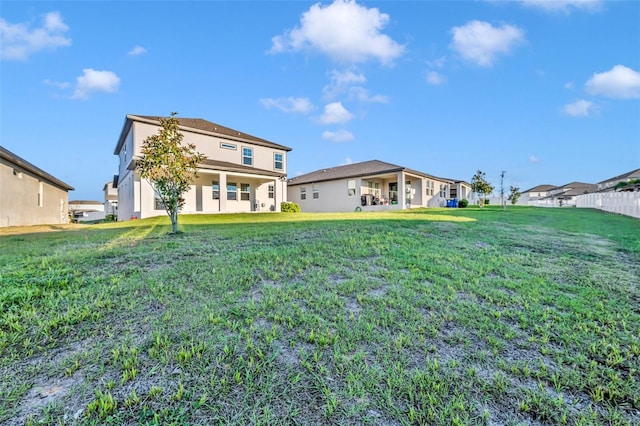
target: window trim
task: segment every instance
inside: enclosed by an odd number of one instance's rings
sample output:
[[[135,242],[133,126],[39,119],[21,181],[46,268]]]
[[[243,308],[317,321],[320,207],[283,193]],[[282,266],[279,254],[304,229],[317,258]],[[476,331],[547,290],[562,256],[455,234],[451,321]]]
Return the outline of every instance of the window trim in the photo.
[[[240,183],[240,201],[250,201],[250,184],[246,183]]]
[[[284,170],[284,154],[276,152],[274,152],[274,170],[280,170],[280,171]],[[277,160],[277,156],[280,156],[280,160]],[[277,167],[277,164],[280,163],[280,167]]]
[[[220,198],[220,185],[219,181],[212,181],[212,199],[215,200],[219,200]],[[216,198],[216,194],[217,192],[217,196]]]
[[[238,191],[238,187],[236,182],[227,182],[227,200],[230,201],[238,201],[237,193]],[[230,189],[231,187],[235,188],[231,191]],[[232,194],[231,198],[230,194]]]
[[[268,198],[270,199],[274,199],[275,197],[275,186],[274,184],[270,184],[267,189],[268,194]]]
[[[348,196],[355,196],[356,192],[356,181],[355,179],[351,179],[347,181],[347,192]]]
[[[252,166],[252,168],[254,164],[253,159],[254,159],[253,152],[253,148],[251,147],[247,147],[243,146],[242,149],[242,156],[241,161],[242,159],[242,165],[247,166]],[[248,150],[250,153],[250,155],[245,155],[245,150]],[[247,165],[246,159],[249,159],[250,162]]]
[[[228,143],[224,142],[220,142],[220,148],[232,150],[237,150],[237,145],[235,144]]]
[[[302,200],[306,200],[306,187],[300,187],[300,199]]]

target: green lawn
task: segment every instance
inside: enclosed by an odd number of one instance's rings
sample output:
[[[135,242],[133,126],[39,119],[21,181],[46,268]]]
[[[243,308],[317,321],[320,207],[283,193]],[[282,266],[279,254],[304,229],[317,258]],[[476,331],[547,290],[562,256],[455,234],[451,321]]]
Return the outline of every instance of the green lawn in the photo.
[[[181,216],[182,235],[170,236],[168,218],[75,227],[68,230],[0,236],[0,424],[361,424],[384,425],[419,424],[579,424],[640,424],[640,220],[581,209],[511,208],[505,212],[493,206],[483,209],[435,209],[382,213]]]

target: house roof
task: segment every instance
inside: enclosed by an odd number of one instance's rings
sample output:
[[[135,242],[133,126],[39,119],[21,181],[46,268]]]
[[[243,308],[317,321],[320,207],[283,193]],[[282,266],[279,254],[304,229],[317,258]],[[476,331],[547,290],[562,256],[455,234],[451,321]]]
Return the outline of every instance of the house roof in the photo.
[[[0,147],[0,157],[14,166],[18,168],[31,173],[37,176],[51,184],[60,188],[66,191],[73,191],[75,188],[60,180],[29,162],[1,146]]]
[[[378,175],[402,171],[430,178],[447,181],[449,180],[440,178],[401,166],[376,160],[362,162],[322,169],[289,179],[288,184],[295,185],[318,182],[373,175]]]
[[[551,190],[557,188],[557,186],[548,184],[542,184],[534,187],[525,191],[523,191],[523,193],[532,192],[546,192]]]
[[[103,202],[91,200],[74,200],[67,203],[70,205],[103,205]]]
[[[607,183],[609,182],[613,182],[618,183],[616,182],[621,181],[632,178],[640,178],[640,169],[637,169],[630,171],[614,177],[606,179],[600,182],[597,183],[600,184]]]
[[[189,118],[175,117],[179,125],[181,130],[195,132],[237,141],[242,142],[248,142],[257,145],[285,151],[291,151],[291,148],[262,139],[200,118]],[[129,114],[126,117],[124,125],[113,155],[118,155],[131,126],[134,121],[156,125],[160,125],[159,119],[170,117],[135,115]]]

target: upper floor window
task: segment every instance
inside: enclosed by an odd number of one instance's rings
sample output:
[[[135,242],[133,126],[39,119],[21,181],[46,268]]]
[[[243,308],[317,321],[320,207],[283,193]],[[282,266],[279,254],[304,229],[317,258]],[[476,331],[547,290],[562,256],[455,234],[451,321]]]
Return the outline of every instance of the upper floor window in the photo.
[[[232,182],[228,182],[227,185],[227,200],[237,200],[237,184]]]
[[[241,183],[240,188],[240,192],[241,200],[250,200],[250,186],[249,184]]]
[[[242,149],[242,164],[245,165],[252,166],[253,164],[253,149],[244,147]]]
[[[268,198],[272,199],[274,198],[275,186],[273,185],[268,185]]]
[[[219,198],[220,200],[220,189],[219,182],[217,181],[213,181],[212,184],[212,199],[218,200]]]
[[[274,169],[279,170],[283,170],[283,154],[279,153],[274,153]]]
[[[234,144],[227,143],[221,142],[220,145],[220,147],[225,149],[236,150],[237,148],[238,147]]]

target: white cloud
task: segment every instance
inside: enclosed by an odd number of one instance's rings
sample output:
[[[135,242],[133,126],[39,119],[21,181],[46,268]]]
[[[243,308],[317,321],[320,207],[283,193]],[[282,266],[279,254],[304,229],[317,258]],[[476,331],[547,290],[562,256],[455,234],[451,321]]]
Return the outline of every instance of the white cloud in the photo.
[[[531,155],[528,160],[529,162],[534,163],[538,163],[542,160],[540,158],[534,155]]]
[[[353,164],[353,160],[351,158],[347,157],[344,162],[343,162],[339,165],[348,165]]]
[[[560,12],[569,13],[573,10],[585,10],[583,11],[593,12],[601,10],[602,6],[604,2],[601,0],[521,0],[525,6],[537,8],[551,12]]]
[[[120,83],[120,79],[113,71],[100,71],[88,68],[83,69],[83,75],[77,77],[77,85],[73,95],[72,96],[73,99],[88,99],[90,94],[93,92],[116,92]]]
[[[594,109],[594,105],[592,102],[584,100],[579,100],[572,103],[564,105],[562,109],[562,112],[567,115],[574,117],[586,117],[590,115]]]
[[[432,68],[443,68],[446,63],[446,57],[444,56],[441,57],[431,61],[427,61],[427,65]]]
[[[278,53],[288,51],[301,51],[305,50],[318,51],[329,56],[332,60],[344,63],[358,63],[365,62],[371,59],[376,59],[385,64],[390,64],[404,52],[404,47],[381,32],[389,21],[389,15],[381,12],[376,8],[368,8],[359,4],[354,0],[335,0],[332,4],[324,6],[320,3],[313,4],[308,11],[303,13],[298,27],[272,38],[272,46],[269,53]]]
[[[574,86],[574,85],[573,81],[568,81],[570,82],[565,83],[563,87],[568,90],[573,90]]]
[[[59,12],[49,12],[43,17],[43,21],[40,27],[32,28],[26,23],[12,24],[1,18],[0,19],[0,45],[1,47],[0,58],[10,60],[22,60],[27,59],[30,54],[46,49],[53,50],[59,47],[71,46],[71,39],[64,36],[64,33],[68,31],[69,27],[65,24]]]
[[[446,82],[446,76],[434,71],[431,71],[427,73],[426,78],[427,83],[431,85],[440,85]]]
[[[147,51],[144,47],[137,45],[133,47],[128,53],[129,56],[136,56],[141,55],[147,52]]]
[[[336,102],[325,105],[323,114],[320,118],[320,121],[325,124],[331,124],[348,122],[353,118],[353,114],[346,109],[344,107],[341,102]]]
[[[314,106],[308,98],[284,97],[278,98],[265,98],[259,100],[266,109],[276,108],[285,113],[294,113],[307,114],[316,108]]]
[[[366,83],[367,79],[364,75],[350,70],[345,71],[331,70],[331,76],[330,83],[323,88],[323,93],[326,98],[330,99],[340,95],[348,91],[349,87],[353,85]]]
[[[453,40],[450,46],[463,57],[481,66],[491,66],[498,55],[508,53],[516,46],[525,40],[523,31],[515,26],[505,24],[499,27],[494,27],[490,23],[481,21],[474,20],[469,22],[462,26],[452,28]]]
[[[353,140],[354,138],[353,134],[346,130],[342,129],[335,131],[326,131],[322,133],[322,139],[331,141],[336,142],[345,142]]]
[[[640,98],[640,73],[622,65],[616,65],[611,70],[601,73],[595,73],[586,83],[586,89],[589,94],[600,95],[611,98],[627,99]]]
[[[349,88],[348,99],[351,100],[356,100],[361,102],[370,103],[389,103],[388,97],[381,95],[370,95],[369,90],[359,86]]]
[[[44,79],[46,80],[43,80],[43,83],[49,86],[55,87],[62,90],[70,87],[70,83],[68,82],[59,82],[48,79]]]

